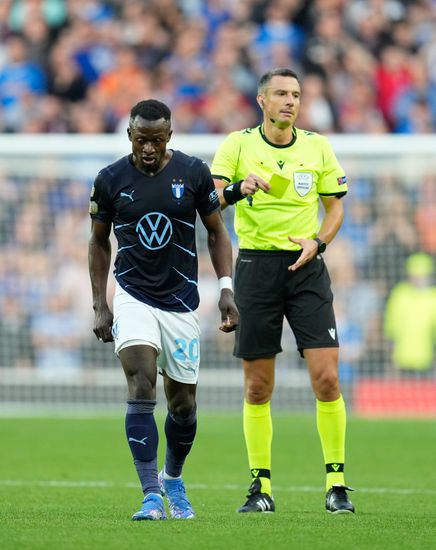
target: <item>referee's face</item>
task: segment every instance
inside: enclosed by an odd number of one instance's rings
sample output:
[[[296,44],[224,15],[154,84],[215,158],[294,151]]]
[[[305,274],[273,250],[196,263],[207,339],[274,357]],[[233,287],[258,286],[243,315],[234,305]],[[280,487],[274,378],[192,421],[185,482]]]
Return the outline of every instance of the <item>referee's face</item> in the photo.
[[[264,118],[280,128],[293,127],[299,112],[300,106],[301,91],[299,83],[295,78],[287,76],[277,76],[272,77],[264,93],[259,95],[259,102],[263,108]]]

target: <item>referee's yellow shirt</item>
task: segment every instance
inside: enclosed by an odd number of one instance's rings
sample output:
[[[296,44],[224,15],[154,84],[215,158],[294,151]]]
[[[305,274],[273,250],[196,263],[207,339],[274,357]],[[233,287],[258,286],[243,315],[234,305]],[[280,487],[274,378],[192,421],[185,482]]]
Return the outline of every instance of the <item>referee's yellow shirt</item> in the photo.
[[[273,195],[260,190],[254,195],[251,204],[246,198],[235,204],[235,228],[239,241],[239,247],[243,249],[274,250],[300,250],[300,246],[289,241],[288,235],[298,238],[312,238],[316,236],[319,225],[318,215],[319,195],[330,196],[344,195],[347,191],[346,177],[327,139],[316,133],[294,128],[293,139],[289,145],[280,146],[269,143],[262,131],[262,126],[230,133],[217,150],[211,167],[212,177],[224,179],[228,184],[245,179],[251,172],[271,183],[274,188],[277,181],[280,192]]]

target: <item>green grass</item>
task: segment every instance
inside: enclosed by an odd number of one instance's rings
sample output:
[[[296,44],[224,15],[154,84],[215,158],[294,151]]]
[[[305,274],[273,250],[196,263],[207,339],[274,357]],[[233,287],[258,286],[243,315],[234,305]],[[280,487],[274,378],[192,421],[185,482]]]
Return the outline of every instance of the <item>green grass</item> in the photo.
[[[389,549],[436,548],[435,498],[436,494],[436,428],[433,421],[399,420],[385,421],[350,419],[348,430],[347,480],[356,490],[352,497],[357,509],[356,516],[331,516],[324,511],[324,477],[319,443],[313,417],[274,414],[273,484],[277,510],[275,514],[238,515],[234,511],[242,502],[250,481],[247,468],[240,415],[201,413],[196,444],[186,465],[184,478],[198,517],[193,521],[130,522],[130,515],[138,509],[142,497],[124,434],[123,417],[67,418],[0,418],[0,546],[1,550],[18,549],[124,549],[143,548],[147,550],[272,549]],[[157,422],[162,426],[163,416]]]

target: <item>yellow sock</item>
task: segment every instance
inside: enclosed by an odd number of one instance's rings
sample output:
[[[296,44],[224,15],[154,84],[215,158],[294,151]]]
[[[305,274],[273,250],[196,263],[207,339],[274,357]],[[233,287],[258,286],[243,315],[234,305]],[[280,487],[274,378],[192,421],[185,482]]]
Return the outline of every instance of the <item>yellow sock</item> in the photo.
[[[249,403],[244,400],[243,417],[243,426],[248,456],[249,466],[253,477],[258,477],[261,482],[262,487],[261,491],[271,496],[271,482],[270,478],[271,466],[271,448],[273,431],[270,406],[270,402],[258,405]]]
[[[326,491],[334,484],[345,485],[344,476],[345,442],[346,424],[346,410],[344,401],[341,394],[336,401],[326,402],[317,400],[317,425],[325,462],[326,466]]]

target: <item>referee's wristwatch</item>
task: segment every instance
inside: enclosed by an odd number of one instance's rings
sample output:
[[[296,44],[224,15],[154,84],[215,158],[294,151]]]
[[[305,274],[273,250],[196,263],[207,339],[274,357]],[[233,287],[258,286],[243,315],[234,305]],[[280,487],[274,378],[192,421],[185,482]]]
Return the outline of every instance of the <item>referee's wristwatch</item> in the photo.
[[[318,248],[317,253],[324,253],[326,249],[327,245],[326,243],[319,238],[317,237],[314,238],[318,245]]]

